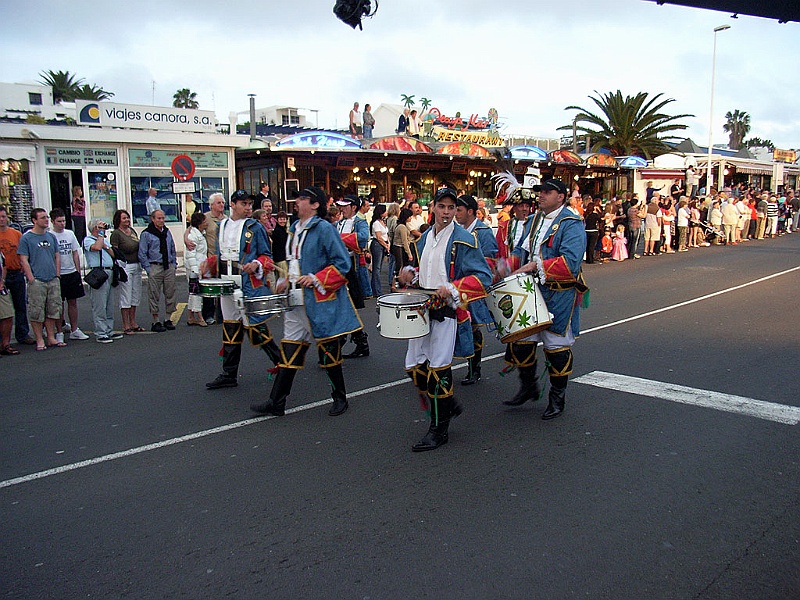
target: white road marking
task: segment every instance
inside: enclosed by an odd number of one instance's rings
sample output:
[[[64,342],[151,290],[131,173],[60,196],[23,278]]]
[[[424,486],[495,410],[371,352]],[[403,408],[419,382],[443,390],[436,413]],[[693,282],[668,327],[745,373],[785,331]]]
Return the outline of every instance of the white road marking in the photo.
[[[270,416],[253,418],[167,440],[66,465],[11,479],[0,482],[0,489],[22,484],[31,481],[117,459],[224,432],[275,418]],[[800,270],[799,266],[736,286],[686,301],[585,330],[580,333],[583,335],[675,309],[734,291]],[[409,381],[407,377],[347,394],[349,399],[400,385]],[[323,406],[332,402],[331,398],[326,399],[288,409],[285,413],[290,414]],[[484,357],[482,362],[504,357],[504,352]],[[465,363],[454,366],[453,370],[467,367]],[[578,381],[583,378],[579,378],[572,381]]]
[[[797,425],[800,420],[800,407],[796,407],[701,389],[663,382],[599,371],[594,371],[572,380],[573,383],[580,383],[597,387],[619,391],[631,394],[740,414],[789,425]]]

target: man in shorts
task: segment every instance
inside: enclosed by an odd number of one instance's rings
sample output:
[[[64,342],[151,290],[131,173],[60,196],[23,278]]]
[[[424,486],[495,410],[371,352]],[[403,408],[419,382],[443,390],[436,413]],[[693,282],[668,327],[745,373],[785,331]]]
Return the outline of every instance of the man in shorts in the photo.
[[[62,305],[60,285],[60,257],[56,237],[48,230],[49,220],[47,212],[41,208],[34,208],[31,212],[32,228],[21,237],[18,252],[23,272],[28,283],[28,315],[36,340],[36,351],[43,351],[50,347],[63,347],[67,344],[56,340],[57,326],[62,314]]]
[[[647,256],[655,255],[655,250],[657,242],[659,242],[662,228],[662,221],[659,207],[660,197],[659,193],[655,192],[652,197],[651,201],[647,205],[645,216],[645,248],[644,255]]]
[[[66,217],[64,211],[59,208],[55,208],[49,213],[52,224],[52,232],[58,242],[61,266],[60,277],[61,294],[62,300],[66,301],[69,320],[71,340],[85,340],[90,337],[82,332],[78,326],[78,298],[84,297],[85,293],[80,273],[80,245],[73,231],[66,228]],[[55,337],[63,343],[63,334],[60,330]]]

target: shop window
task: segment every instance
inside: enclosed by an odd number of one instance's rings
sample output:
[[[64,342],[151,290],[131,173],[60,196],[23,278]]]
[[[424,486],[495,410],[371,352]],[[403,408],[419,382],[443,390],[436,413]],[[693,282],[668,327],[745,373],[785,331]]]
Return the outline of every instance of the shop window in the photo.
[[[41,93],[37,93],[29,92],[29,105],[43,105],[43,98]]]

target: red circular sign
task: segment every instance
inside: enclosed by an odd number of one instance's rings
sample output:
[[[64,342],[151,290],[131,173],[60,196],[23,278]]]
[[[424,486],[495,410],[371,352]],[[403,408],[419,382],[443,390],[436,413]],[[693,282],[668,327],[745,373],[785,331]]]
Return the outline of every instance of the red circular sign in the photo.
[[[177,155],[172,162],[171,167],[172,174],[178,179],[182,181],[186,181],[192,178],[195,174],[196,166],[192,158],[186,155]]]

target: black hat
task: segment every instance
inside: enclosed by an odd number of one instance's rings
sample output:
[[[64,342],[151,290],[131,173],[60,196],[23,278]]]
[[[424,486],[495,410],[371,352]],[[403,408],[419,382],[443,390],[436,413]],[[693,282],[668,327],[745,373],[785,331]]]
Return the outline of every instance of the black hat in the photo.
[[[301,190],[297,193],[297,197],[305,197],[310,199],[312,203],[317,203],[323,205],[327,205],[328,198],[325,192],[320,188],[316,186],[310,186]]]
[[[356,209],[360,208],[362,204],[358,196],[354,195],[347,195],[341,199],[336,201],[336,204],[340,206],[346,206],[351,205],[357,208]]]
[[[541,185],[537,185],[533,186],[533,190],[537,192],[545,191],[550,190],[554,190],[562,194],[567,197],[568,193],[566,185],[561,181],[557,179],[546,179]]]
[[[470,210],[477,211],[478,207],[477,200],[473,196],[469,195],[463,195],[456,200],[456,206],[462,206]]]
[[[454,201],[458,201],[458,196],[456,191],[449,187],[445,187],[440,189],[435,193],[434,200],[434,204],[435,204],[445,197],[451,197]]]
[[[252,197],[249,193],[242,189],[238,189],[232,193],[230,198],[231,204],[239,201],[251,200],[252,202]]]

